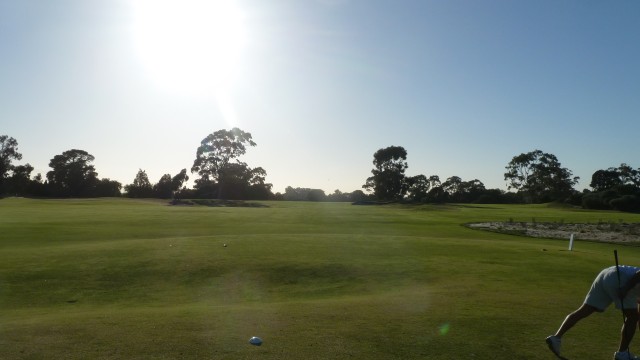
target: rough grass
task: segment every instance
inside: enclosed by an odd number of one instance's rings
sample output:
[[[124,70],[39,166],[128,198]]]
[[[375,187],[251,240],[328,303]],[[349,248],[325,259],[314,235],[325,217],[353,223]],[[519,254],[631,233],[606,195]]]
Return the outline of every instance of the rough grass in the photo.
[[[163,202],[119,199],[69,200],[2,199],[0,205],[0,358],[5,359],[173,359],[180,358],[203,359],[450,359],[454,357],[477,359],[551,359],[543,339],[557,328],[566,314],[580,304],[597,271],[613,264],[613,245],[577,241],[572,252],[566,251],[568,241],[529,238],[472,230],[461,225],[471,222],[538,220],[576,222],[618,221],[639,222],[640,216],[613,212],[595,212],[536,205],[355,206],[339,203],[266,202],[254,207],[170,206]],[[618,341],[620,314],[612,309],[584,321],[565,337],[564,348],[570,359],[609,359]],[[618,247],[621,263],[640,264],[640,248]],[[262,336],[265,345],[257,348],[248,344],[250,336]]]

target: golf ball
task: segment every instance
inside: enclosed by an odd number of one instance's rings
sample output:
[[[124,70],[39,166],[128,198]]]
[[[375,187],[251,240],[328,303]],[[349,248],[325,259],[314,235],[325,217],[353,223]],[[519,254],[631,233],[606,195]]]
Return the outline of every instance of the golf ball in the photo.
[[[262,339],[260,339],[260,338],[255,336],[250,338],[249,343],[256,346],[260,346],[262,343]]]

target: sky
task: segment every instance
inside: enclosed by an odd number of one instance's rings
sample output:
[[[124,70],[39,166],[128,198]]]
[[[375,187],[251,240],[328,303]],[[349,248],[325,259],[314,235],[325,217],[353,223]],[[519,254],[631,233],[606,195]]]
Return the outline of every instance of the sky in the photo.
[[[349,192],[360,189],[371,173],[374,152],[392,145],[407,149],[408,175],[438,175],[442,181],[454,175],[465,181],[479,179],[488,188],[506,189],[505,167],[514,156],[538,149],[553,155],[580,180],[577,189],[588,188],[593,172],[625,163],[640,168],[640,1],[545,0],[527,1],[488,0],[0,0],[0,134],[15,138],[23,158],[13,165],[29,163],[45,177],[50,159],[70,149],[82,149],[94,156],[97,175],[131,185],[139,169],[145,170],[153,184],[164,174],[176,175],[183,167],[190,171],[200,141],[217,130],[237,127],[252,134],[255,143],[240,160],[265,170],[274,192],[283,192],[287,186]]]

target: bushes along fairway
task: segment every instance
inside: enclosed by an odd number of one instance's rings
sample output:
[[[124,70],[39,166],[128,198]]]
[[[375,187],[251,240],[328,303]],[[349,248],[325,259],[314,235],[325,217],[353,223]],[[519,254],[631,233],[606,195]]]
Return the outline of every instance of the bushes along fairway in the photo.
[[[65,200],[0,199],[0,359],[178,359],[512,359],[551,359],[543,339],[557,328],[565,315],[580,303],[599,269],[614,264],[612,250],[618,248],[621,263],[640,264],[640,248],[578,241],[573,252],[566,251],[568,241],[528,238],[467,229],[463,223],[486,221],[549,221],[582,222],[613,221],[640,222],[640,215],[565,209],[541,205],[415,206],[358,206],[342,203],[268,202],[266,207],[167,206],[165,202],[118,199]],[[563,344],[567,357],[579,359],[607,359],[617,346],[621,314],[611,309],[603,314],[593,316],[568,333]],[[250,336],[260,336],[265,342],[260,348],[247,344]],[[632,349],[640,353],[640,336],[632,343]]]

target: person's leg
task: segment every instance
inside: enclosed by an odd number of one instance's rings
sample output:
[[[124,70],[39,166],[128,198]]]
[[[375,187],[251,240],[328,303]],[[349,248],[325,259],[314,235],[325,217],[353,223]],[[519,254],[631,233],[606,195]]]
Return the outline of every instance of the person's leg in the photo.
[[[636,309],[624,309],[623,312],[625,317],[623,325],[621,332],[621,339],[619,349],[618,351],[621,352],[627,351],[636,331],[636,326],[638,326],[639,315],[638,312],[640,310]]]
[[[615,267],[602,270],[594,280],[590,289],[585,298],[584,302],[581,306],[566,317],[560,327],[554,335],[548,336],[545,340],[550,350],[561,359],[561,337],[581,320],[589,316],[595,312],[601,312],[611,304],[611,299],[604,286],[605,278],[611,278],[611,274],[615,274]]]
[[[583,304],[576,310],[568,315],[563,322],[560,327],[557,331],[554,336],[560,338],[569,330],[574,326],[581,320],[589,316],[595,312],[599,311],[598,309],[592,306],[587,304]]]
[[[596,307],[586,304],[582,304],[578,309],[568,315],[563,322],[558,330],[555,334],[548,337],[545,340],[549,348],[554,354],[560,358],[562,358],[560,354],[561,352],[561,339],[564,334],[574,326],[581,320],[587,317],[595,312],[600,311]]]

